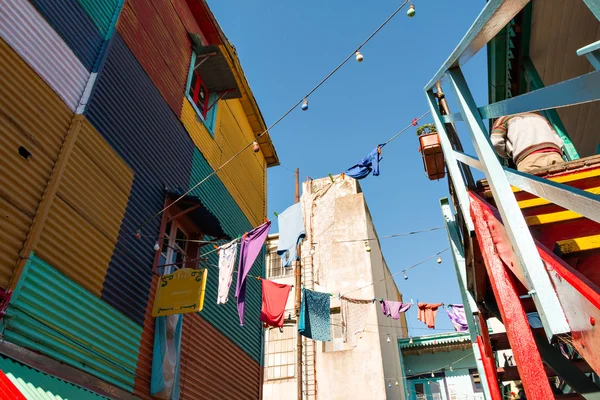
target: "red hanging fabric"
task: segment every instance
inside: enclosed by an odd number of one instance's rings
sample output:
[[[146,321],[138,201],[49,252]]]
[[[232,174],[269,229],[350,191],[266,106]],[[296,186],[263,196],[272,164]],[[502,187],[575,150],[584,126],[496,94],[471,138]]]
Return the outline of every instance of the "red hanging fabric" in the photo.
[[[260,320],[266,324],[275,327],[283,327],[284,321],[284,313],[289,294],[292,288],[290,285],[280,284],[268,280],[262,279],[262,306]]]

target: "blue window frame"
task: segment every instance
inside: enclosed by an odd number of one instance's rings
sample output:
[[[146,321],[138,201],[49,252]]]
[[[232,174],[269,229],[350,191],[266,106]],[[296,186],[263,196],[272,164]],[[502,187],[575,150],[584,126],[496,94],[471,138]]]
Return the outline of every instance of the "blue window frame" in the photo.
[[[198,116],[202,121],[213,138],[219,97],[218,93],[212,93],[208,90],[197,69],[197,58],[195,53],[192,53],[192,60],[191,60],[186,89],[186,98],[190,101]]]

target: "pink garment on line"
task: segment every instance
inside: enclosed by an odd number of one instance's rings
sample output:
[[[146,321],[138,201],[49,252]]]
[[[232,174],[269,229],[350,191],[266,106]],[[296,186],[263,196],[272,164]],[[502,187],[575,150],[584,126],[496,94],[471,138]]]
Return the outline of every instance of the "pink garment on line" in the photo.
[[[384,315],[388,317],[392,317],[393,319],[398,320],[401,312],[406,312],[411,307],[412,303],[405,303],[385,300],[381,303],[382,307],[382,311]]]
[[[435,329],[435,321],[438,308],[444,304],[442,303],[422,303],[418,302],[418,319],[427,325],[431,329]]]

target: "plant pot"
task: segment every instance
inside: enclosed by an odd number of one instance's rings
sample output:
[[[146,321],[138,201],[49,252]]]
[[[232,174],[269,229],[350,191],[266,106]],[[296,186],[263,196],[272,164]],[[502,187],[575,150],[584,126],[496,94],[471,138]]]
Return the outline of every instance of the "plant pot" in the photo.
[[[445,176],[445,166],[444,157],[438,133],[429,133],[427,134],[423,134],[419,136],[420,147],[419,151],[421,152],[423,159],[424,167],[428,177],[431,180],[439,180]]]

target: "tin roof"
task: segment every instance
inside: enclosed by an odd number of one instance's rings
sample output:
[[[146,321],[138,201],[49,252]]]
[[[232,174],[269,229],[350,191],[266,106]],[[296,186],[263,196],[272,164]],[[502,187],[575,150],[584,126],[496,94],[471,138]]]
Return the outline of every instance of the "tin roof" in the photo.
[[[425,350],[423,349],[433,350],[437,349],[442,350],[448,350],[457,346],[461,347],[465,345],[470,345],[471,341],[469,333],[452,332],[448,333],[430,335],[410,338],[403,338],[398,340],[398,344],[403,353],[409,350]]]

